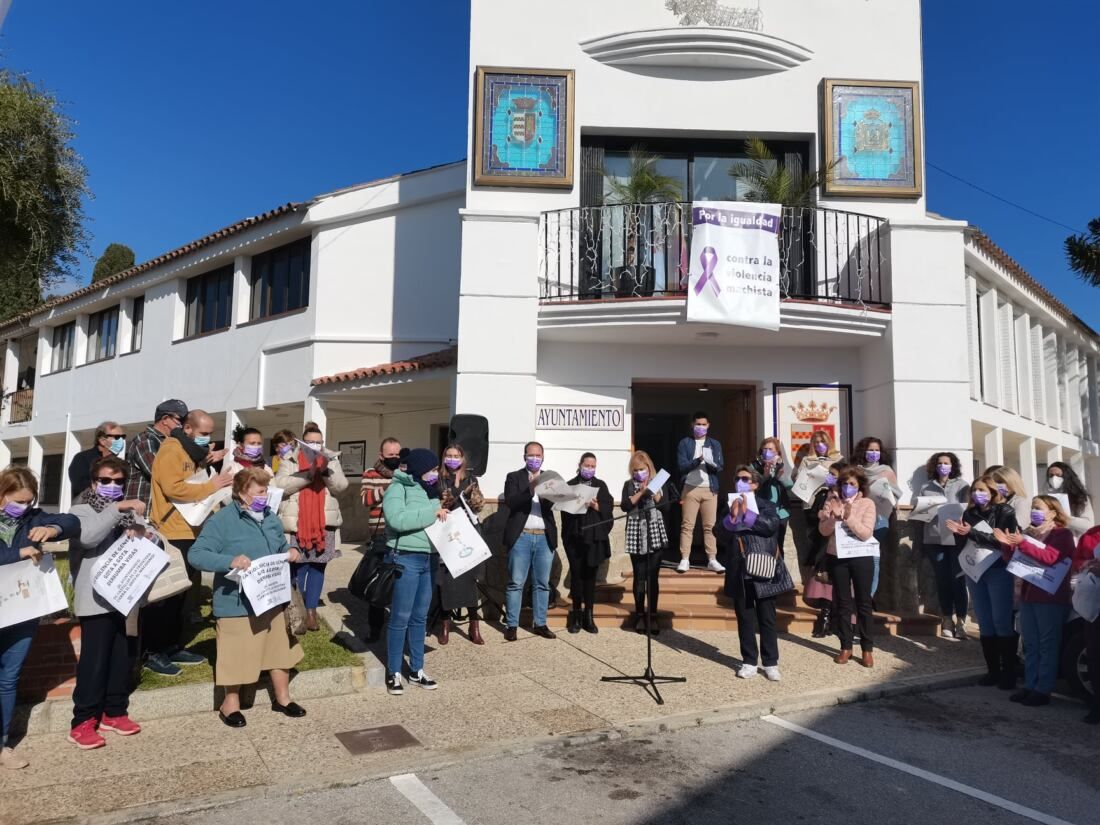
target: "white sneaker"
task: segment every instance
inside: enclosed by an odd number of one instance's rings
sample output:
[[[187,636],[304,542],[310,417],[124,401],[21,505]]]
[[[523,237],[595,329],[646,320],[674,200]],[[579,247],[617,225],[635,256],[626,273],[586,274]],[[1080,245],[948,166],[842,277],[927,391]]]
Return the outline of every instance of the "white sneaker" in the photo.
[[[960,640],[966,640],[968,637],[965,627],[965,621],[960,619],[955,623],[955,637]]]
[[[941,623],[941,638],[948,640],[956,640],[954,624],[951,619],[943,619]]]
[[[758,667],[754,665],[742,664],[737,673],[737,677],[743,679],[748,679],[757,676],[758,672]]]
[[[764,666],[762,669],[767,680],[774,682],[777,682],[781,680],[781,675],[778,666]]]
[[[716,559],[709,559],[707,566],[708,570],[718,573],[722,573],[725,572],[725,567],[719,563]]]
[[[690,563],[688,559],[682,559],[676,568],[676,573],[686,573],[690,568]]]

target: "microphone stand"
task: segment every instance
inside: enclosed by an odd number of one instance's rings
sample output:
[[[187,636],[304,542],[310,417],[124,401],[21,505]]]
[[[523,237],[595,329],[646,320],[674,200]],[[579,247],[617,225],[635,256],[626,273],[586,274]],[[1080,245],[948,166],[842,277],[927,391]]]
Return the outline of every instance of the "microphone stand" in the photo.
[[[648,570],[643,577],[643,601],[645,605],[646,665],[645,670],[641,675],[601,676],[601,682],[614,683],[635,684],[643,687],[648,694],[652,695],[658,705],[663,705],[664,701],[657,684],[683,683],[687,681],[686,677],[657,675],[653,669],[653,651],[652,644],[653,638],[651,621],[656,618],[649,593],[649,577]],[[650,498],[641,509],[648,511],[666,508],[673,502],[668,501],[656,506]],[[583,527],[582,530],[589,529],[627,517],[628,514]],[[661,550],[653,550],[649,555]]]

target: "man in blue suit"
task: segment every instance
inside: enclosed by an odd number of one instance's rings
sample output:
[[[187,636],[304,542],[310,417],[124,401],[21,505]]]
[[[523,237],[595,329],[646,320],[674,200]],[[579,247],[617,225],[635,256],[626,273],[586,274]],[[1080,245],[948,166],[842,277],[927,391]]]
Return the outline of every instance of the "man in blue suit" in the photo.
[[[717,544],[713,529],[716,522],[718,506],[719,475],[725,465],[720,442],[708,436],[709,420],[706,412],[695,412],[692,418],[692,434],[680,441],[677,451],[678,468],[681,475],[682,493],[681,497],[682,519],[680,542],[681,559],[676,572],[685,573],[689,570],[689,559],[697,517],[701,516],[705,549],[708,559],[708,569],[717,573],[724,573],[725,569],[717,560]]]

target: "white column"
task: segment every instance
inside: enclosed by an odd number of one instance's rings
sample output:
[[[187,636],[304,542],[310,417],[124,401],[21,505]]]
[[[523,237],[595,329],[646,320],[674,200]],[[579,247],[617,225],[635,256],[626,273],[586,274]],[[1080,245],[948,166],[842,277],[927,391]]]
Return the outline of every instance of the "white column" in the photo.
[[[19,369],[18,357],[19,353],[19,339],[8,339],[5,344],[4,355],[2,389],[2,395],[4,399],[0,413],[0,426],[10,423],[12,401],[7,397],[17,389],[17,377]]]
[[[70,413],[67,417],[64,439],[60,497],[59,504],[59,512],[68,512],[72,502],[72,492],[68,472],[68,468],[75,454],[81,450],[81,444],[76,435],[71,430]]]
[[[1003,438],[1001,428],[995,427],[984,436],[984,446],[985,466],[1000,465],[1004,464]]]
[[[27,466],[41,481],[41,475],[44,452],[41,440],[35,436],[30,436],[28,440],[28,449]]]
[[[1063,448],[1059,445],[1054,445],[1046,450],[1046,462],[1047,466],[1057,461],[1061,461],[1063,456]]]
[[[233,432],[236,427],[242,423],[239,413],[236,410],[228,409],[225,412],[224,445],[232,449],[233,441]]]
[[[305,398],[303,418],[303,426],[307,423],[312,421],[321,429],[322,433],[326,433],[327,429],[327,415],[324,401],[316,396],[310,395]]]
[[[1085,478],[1085,464],[1084,455],[1080,452],[1074,452],[1069,457],[1066,463],[1068,463],[1078,476],[1083,479]]]
[[[11,465],[12,457],[12,452],[10,446],[5,441],[0,441],[0,470]]]
[[[232,319],[235,326],[250,321],[251,297],[251,292],[249,283],[251,270],[251,256],[240,255],[235,257],[234,262],[233,290],[232,295]]]
[[[1025,489],[1029,496],[1035,496],[1039,490],[1039,482],[1037,468],[1036,445],[1034,436],[1023,439],[1019,447],[1019,459],[1020,471],[1024,484]]]

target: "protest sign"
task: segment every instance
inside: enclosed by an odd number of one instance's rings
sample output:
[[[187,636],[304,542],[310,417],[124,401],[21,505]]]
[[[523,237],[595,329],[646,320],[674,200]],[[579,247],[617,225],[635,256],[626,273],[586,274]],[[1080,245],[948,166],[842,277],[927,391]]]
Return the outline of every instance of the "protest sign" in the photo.
[[[68,609],[68,604],[51,555],[46,553],[37,565],[30,558],[10,564],[0,565],[0,628],[39,618]]]
[[[588,503],[596,498],[598,488],[582,484],[569,486],[569,490],[574,491],[574,498],[566,501],[557,501],[553,506],[553,510],[582,516],[588,509]]]
[[[265,556],[251,561],[249,569],[244,571],[232,570],[226,577],[238,581],[244,595],[257,616],[290,601],[291,597],[291,582],[288,555],[284,553]]]
[[[824,484],[824,479],[829,473],[829,469],[821,464],[803,470],[799,473],[791,490],[799,499],[808,504],[812,501],[815,493]]]
[[[105,600],[119,613],[127,615],[148,591],[157,577],[169,564],[168,554],[145,538],[132,538],[124,535],[96,560],[92,568],[92,587],[95,593]]]
[[[880,549],[878,541],[871,537],[865,540],[860,540],[850,532],[846,525],[838,523],[835,531],[837,559],[841,559],[861,557],[879,557]]]
[[[1071,566],[1071,559],[1065,558],[1049,566],[1043,564],[1039,561],[1023,553],[1017,548],[1007,566],[1008,572],[1026,582],[1052,595],[1058,591]],[[1025,541],[1030,541],[1042,548],[1046,546],[1029,538]]]
[[[959,562],[963,571],[972,581],[977,582],[981,577],[1001,556],[1000,551],[980,546],[969,540],[959,555]]]
[[[452,577],[457,578],[491,557],[491,552],[464,509],[457,509],[450,512],[445,521],[436,521],[424,530]]]

